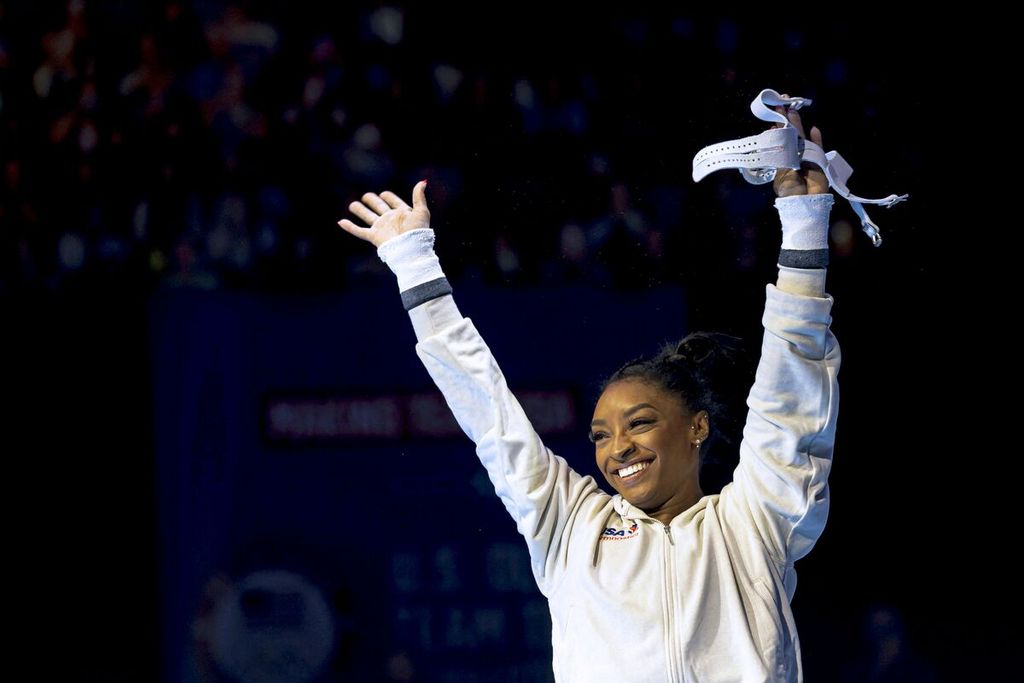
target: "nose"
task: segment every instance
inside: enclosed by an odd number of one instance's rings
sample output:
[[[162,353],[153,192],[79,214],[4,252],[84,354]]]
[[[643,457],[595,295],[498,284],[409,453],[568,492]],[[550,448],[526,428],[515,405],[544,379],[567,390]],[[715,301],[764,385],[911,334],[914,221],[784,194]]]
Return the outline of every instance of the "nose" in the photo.
[[[613,458],[620,461],[624,461],[634,449],[634,444],[631,438],[626,434],[614,436],[615,440],[613,444]]]

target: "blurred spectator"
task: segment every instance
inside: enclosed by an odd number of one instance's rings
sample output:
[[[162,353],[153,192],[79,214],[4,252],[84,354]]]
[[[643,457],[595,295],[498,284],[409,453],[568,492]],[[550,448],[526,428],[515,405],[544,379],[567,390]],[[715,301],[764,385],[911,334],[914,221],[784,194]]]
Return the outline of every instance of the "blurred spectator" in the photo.
[[[616,288],[630,288],[647,287],[659,284],[663,274],[663,261],[664,253],[661,233],[653,229],[644,214],[632,207],[629,190],[623,182],[617,182],[610,188],[610,212],[591,226],[588,237],[599,261],[611,275],[612,283]]]

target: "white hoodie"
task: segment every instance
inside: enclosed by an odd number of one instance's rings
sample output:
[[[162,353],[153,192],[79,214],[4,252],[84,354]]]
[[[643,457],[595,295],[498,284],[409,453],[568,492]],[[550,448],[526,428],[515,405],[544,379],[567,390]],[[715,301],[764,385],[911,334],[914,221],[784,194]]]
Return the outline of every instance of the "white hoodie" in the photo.
[[[734,478],[718,495],[707,495],[665,525],[617,495],[607,495],[592,476],[579,474],[541,442],[471,319],[461,316],[450,293],[437,295],[437,277],[425,286],[434,298],[407,306],[417,334],[416,352],[470,439],[497,492],[528,546],[534,577],[551,611],[554,677],[560,683],[744,682],[802,681],[800,647],[790,603],[797,583],[794,562],[809,553],[825,526],[829,503],[827,479],[831,464],[837,416],[840,349],[829,327],[832,297],[824,292],[824,272],[782,268],[778,284],[767,284],[761,359],[747,402],[749,409]],[[438,274],[432,229],[420,229],[390,239],[377,251],[397,274],[404,294]],[[832,195],[799,196],[776,200],[782,221],[827,221]],[[819,282],[821,296],[809,295],[805,286],[809,282]]]

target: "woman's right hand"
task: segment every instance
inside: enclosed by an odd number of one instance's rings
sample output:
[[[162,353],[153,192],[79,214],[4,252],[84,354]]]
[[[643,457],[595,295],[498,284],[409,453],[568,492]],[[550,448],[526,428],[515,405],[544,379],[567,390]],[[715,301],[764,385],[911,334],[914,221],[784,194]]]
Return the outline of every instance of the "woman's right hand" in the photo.
[[[430,213],[426,204],[425,194],[426,180],[422,180],[413,187],[413,206],[411,207],[397,195],[389,191],[382,192],[378,195],[370,192],[364,194],[361,201],[352,202],[349,206],[350,211],[368,224],[369,228],[359,226],[347,219],[338,220],[339,226],[354,236],[367,241],[378,247],[390,238],[415,229],[430,227]]]

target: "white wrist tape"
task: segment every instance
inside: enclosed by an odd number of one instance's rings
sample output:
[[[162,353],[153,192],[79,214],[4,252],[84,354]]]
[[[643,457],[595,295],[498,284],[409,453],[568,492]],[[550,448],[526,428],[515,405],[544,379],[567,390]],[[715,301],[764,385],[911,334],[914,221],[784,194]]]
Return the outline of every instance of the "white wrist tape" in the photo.
[[[807,250],[828,249],[829,212],[834,202],[834,196],[830,193],[822,194],[796,195],[776,198],[774,205],[778,211],[782,227],[782,249],[795,250]]]
[[[383,242],[377,249],[378,256],[397,276],[399,290],[403,292],[430,281],[445,277],[433,248],[436,233],[430,228],[419,228],[402,233]]]

